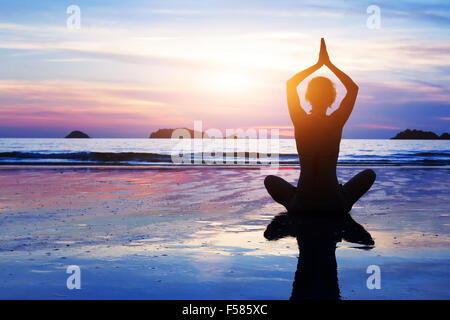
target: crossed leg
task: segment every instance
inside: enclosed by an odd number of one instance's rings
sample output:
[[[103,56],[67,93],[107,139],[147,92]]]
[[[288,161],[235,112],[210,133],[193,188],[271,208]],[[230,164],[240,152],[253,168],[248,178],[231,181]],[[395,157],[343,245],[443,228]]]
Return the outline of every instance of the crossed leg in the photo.
[[[293,197],[295,192],[296,192],[296,188],[292,185],[283,179],[279,177],[273,175],[269,175],[264,179],[264,184],[268,192],[275,201],[281,204],[286,207],[289,200]]]
[[[345,196],[350,205],[350,209],[357,200],[363,196],[370,188],[376,179],[376,175],[374,171],[370,169],[367,169],[360,172],[343,185],[343,188]],[[280,177],[270,175],[265,178],[264,183],[268,192],[275,201],[281,204],[285,207],[296,191],[295,187]]]
[[[367,169],[360,172],[343,185],[344,193],[346,198],[350,205],[350,209],[371,187],[376,179],[376,175],[374,171],[370,169]]]

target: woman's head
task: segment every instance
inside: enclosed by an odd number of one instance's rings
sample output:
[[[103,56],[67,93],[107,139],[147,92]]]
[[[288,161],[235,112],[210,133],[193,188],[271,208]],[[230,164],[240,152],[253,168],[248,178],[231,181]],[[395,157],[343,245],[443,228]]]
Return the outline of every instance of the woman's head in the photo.
[[[325,77],[320,76],[312,79],[308,84],[305,96],[306,100],[311,104],[313,110],[321,111],[325,111],[331,106],[334,101],[336,97],[336,90],[333,82],[329,79]]]

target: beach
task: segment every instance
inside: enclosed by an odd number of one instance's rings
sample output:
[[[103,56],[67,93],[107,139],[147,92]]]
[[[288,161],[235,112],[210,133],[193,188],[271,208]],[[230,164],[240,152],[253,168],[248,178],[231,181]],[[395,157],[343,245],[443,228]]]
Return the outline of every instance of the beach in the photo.
[[[148,167],[124,166],[120,167],[20,166],[1,166],[0,171],[0,298],[5,299],[289,299],[297,263],[298,251],[296,240],[292,237],[270,242],[263,237],[264,230],[273,217],[285,209],[270,198],[263,185],[266,172],[256,167],[224,167],[212,166],[194,167],[156,166]],[[375,240],[375,247],[364,251],[356,244],[340,242],[336,251],[339,286],[342,299],[449,299],[450,273],[450,169],[446,167],[373,166],[378,178],[369,192],[354,205],[351,216],[369,231]],[[79,266],[81,271],[81,289],[68,290],[66,282],[69,275],[66,270],[69,265]],[[381,289],[367,289],[367,268],[375,264],[381,269]],[[345,182],[365,167],[339,166],[337,172],[340,182]],[[299,169],[293,166],[281,168],[276,174],[294,184],[298,181]]]

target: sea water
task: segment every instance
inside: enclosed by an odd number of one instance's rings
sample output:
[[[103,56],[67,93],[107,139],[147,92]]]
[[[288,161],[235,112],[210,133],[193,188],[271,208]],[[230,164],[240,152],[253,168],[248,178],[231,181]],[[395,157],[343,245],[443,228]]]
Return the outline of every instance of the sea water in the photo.
[[[277,161],[281,165],[298,165],[298,157],[294,139],[206,139],[198,141],[187,139],[181,142],[176,139],[103,139],[96,138],[86,139],[51,139],[1,138],[0,143],[0,165],[171,165],[180,164],[173,160],[189,153],[191,157],[182,164],[252,165],[264,165],[271,161]],[[343,139],[341,143],[338,164],[345,165],[446,166],[450,166],[450,140],[399,140],[377,139]],[[225,161],[226,156],[231,157],[231,161]]]

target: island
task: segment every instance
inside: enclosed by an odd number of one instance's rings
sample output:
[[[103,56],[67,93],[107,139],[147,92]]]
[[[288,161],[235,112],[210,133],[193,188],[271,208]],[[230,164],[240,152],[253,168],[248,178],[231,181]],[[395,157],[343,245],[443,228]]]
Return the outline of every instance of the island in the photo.
[[[413,129],[414,130],[407,129],[403,131],[398,133],[395,137],[389,138],[391,139],[406,140],[450,140],[450,134],[446,132],[447,133],[444,133],[440,136],[433,132],[429,131],[425,131]]]
[[[64,138],[91,138],[88,135],[80,131],[73,131]]]
[[[164,128],[166,129],[159,129],[155,132],[152,132],[149,137],[150,138],[157,138],[168,139],[172,138],[172,132],[179,129],[183,129],[189,131],[191,138],[195,137],[197,134],[197,136],[207,138],[207,134],[206,137],[204,132],[195,131],[191,129],[184,128],[180,128],[170,129]]]
[[[195,131],[191,129],[184,128],[180,128],[170,129],[164,128],[166,129],[159,129],[156,131],[151,133],[149,137],[150,138],[157,138],[168,139],[172,138],[172,134],[174,130],[183,129],[189,131],[191,139],[195,137],[195,133],[198,137],[201,137],[206,139],[210,138],[209,135],[204,132]],[[226,139],[239,139],[239,137],[236,133],[227,137],[224,138]]]

